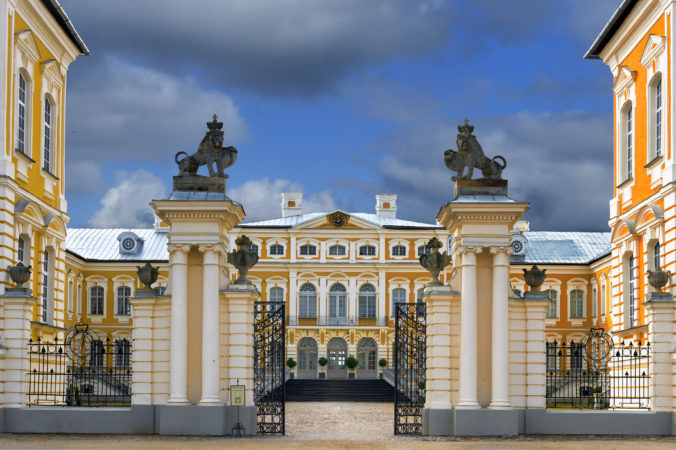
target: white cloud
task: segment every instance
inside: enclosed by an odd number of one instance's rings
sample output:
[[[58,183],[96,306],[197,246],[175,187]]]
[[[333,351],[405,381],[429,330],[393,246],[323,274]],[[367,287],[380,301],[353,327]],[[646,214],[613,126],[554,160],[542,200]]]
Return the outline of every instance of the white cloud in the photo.
[[[161,179],[143,169],[133,172],[121,172],[117,173],[118,184],[107,191],[101,200],[101,208],[95,212],[89,221],[90,226],[100,228],[116,227],[121,228],[133,228],[149,226],[153,223],[153,213],[149,203],[154,199],[161,199],[165,197],[166,189]]]
[[[269,219],[281,216],[281,192],[303,192],[303,185],[284,179],[271,180],[267,177],[259,180],[250,180],[239,186],[228,188],[228,196],[243,205],[246,213],[245,222]],[[304,194],[303,203],[303,213],[318,212],[325,212],[337,209],[337,204],[331,191],[325,190],[320,192]]]

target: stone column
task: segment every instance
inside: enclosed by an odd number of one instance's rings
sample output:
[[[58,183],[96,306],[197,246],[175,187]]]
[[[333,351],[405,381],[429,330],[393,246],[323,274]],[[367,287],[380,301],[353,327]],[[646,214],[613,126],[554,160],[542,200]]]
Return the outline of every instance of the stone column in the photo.
[[[219,391],[219,261],[220,245],[203,245],[198,248],[203,254],[203,300],[202,323],[202,394],[199,405],[220,404]]]
[[[479,408],[477,393],[477,303],[476,276],[476,253],[482,249],[466,248],[458,249],[462,254],[462,270],[461,277],[462,283],[460,320],[461,324],[460,334],[459,401],[456,407],[461,408]]]
[[[645,304],[648,327],[648,341],[650,345],[649,372],[651,380],[649,395],[650,395],[650,406],[653,411],[672,411],[674,398],[673,389],[673,381],[674,373],[673,366],[674,362],[673,358],[674,322],[676,303],[670,293],[656,292],[648,294]]]
[[[423,416],[423,432],[427,435],[446,435],[451,434],[452,413],[451,388],[451,303],[459,301],[459,293],[451,290],[451,286],[429,285],[424,288],[423,299],[426,305],[427,336],[426,357],[426,399]]]
[[[26,396],[27,388],[26,374],[29,369],[28,352],[32,315],[32,310],[37,300],[28,293],[24,294],[6,292],[0,299],[0,310],[2,314],[3,327],[2,331],[4,344],[7,348],[4,355],[2,376],[4,383],[4,391],[0,397],[2,405],[6,407],[22,407],[26,405],[27,400]]]
[[[187,329],[188,313],[187,302],[188,290],[187,267],[187,256],[190,246],[186,245],[175,245],[169,244],[168,249],[170,253],[171,281],[171,301],[170,356],[170,396],[167,403],[174,404],[188,404],[187,393]]]
[[[546,309],[549,301],[542,292],[527,292],[524,297],[525,311],[526,339],[525,345],[526,355],[525,367],[526,371],[526,409],[542,409],[546,407],[546,338],[545,334],[546,322]]]
[[[132,395],[132,404],[137,405],[141,404],[148,405],[152,404],[153,386],[152,387],[153,339],[153,322],[154,308],[157,297],[153,296],[140,297],[137,292],[137,296],[130,299],[133,324],[132,332],[133,346],[132,373],[132,382],[133,386]]]
[[[498,409],[511,408],[509,393],[509,313],[508,304],[509,262],[507,249],[502,247],[494,247],[490,249],[493,254],[492,314],[492,386],[490,408]]]
[[[253,396],[254,328],[254,302],[260,298],[260,294],[253,285],[245,284],[231,284],[227,290],[223,291],[227,299],[230,334],[228,363],[230,384],[236,384],[237,380],[246,386],[246,405],[254,405]]]

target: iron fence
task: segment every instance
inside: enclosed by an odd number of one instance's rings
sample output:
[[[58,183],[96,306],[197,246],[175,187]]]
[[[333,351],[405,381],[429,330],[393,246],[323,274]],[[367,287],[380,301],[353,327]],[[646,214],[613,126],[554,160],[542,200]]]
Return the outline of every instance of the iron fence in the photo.
[[[30,340],[28,344],[29,361],[28,382],[28,406],[80,406],[84,407],[111,406],[127,407],[131,405],[132,384],[131,375],[131,341],[127,339],[112,339],[90,331],[87,325],[77,325],[67,331],[65,341],[44,342],[39,337],[36,341]]]
[[[649,391],[650,381],[649,370],[650,344],[623,342],[615,344],[610,336],[602,329],[593,327],[586,336],[577,342],[571,340],[569,343],[552,341],[546,344],[546,403],[548,408],[603,409],[649,409]]]

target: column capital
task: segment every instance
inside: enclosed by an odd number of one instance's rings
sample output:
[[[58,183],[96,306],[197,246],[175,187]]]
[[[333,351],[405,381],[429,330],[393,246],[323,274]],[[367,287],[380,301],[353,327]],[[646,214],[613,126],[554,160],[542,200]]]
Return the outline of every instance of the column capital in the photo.
[[[482,252],[484,248],[479,246],[475,246],[459,245],[454,251],[454,253],[464,254],[467,253],[480,253]]]
[[[212,252],[221,253],[225,251],[225,248],[223,244],[217,243],[213,243],[215,244],[203,244],[198,246],[198,250],[201,252]]]
[[[188,253],[190,250],[190,245],[184,244],[167,244],[167,248],[170,253],[177,252]]]
[[[513,253],[513,248],[510,246],[492,246],[494,247],[490,247],[490,253],[493,254],[501,253],[503,252],[509,254]]]

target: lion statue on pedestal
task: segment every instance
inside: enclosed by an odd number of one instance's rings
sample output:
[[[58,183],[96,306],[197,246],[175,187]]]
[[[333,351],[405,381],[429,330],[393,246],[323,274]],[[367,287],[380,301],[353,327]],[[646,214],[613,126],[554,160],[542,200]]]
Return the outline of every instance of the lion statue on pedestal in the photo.
[[[456,176],[452,177],[453,182],[459,179],[471,179],[475,168],[481,170],[484,179],[489,179],[502,180],[502,172],[507,166],[505,158],[501,156],[496,156],[492,158],[486,157],[481,147],[476,138],[473,134],[474,126],[470,125],[466,118],[463,125],[458,126],[459,133],[456,140],[458,151],[449,149],[444,152],[444,163],[450,169],[456,172]],[[467,168],[467,173],[465,174],[465,168]]]
[[[224,140],[223,123],[217,121],[217,116],[214,114],[212,122],[206,122],[209,129],[200,143],[196,152],[190,155],[183,151],[178,152],[174,157],[179,169],[179,176],[190,175],[196,175],[200,166],[206,165],[208,169],[210,177],[220,177],[225,178],[229,177],[224,172],[225,169],[231,166],[236,162],[238,151],[234,146],[223,147]],[[180,155],[185,155],[183,159],[179,159]]]

